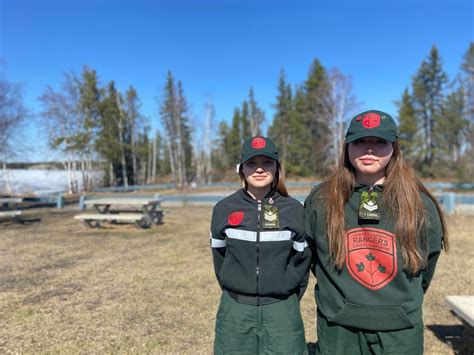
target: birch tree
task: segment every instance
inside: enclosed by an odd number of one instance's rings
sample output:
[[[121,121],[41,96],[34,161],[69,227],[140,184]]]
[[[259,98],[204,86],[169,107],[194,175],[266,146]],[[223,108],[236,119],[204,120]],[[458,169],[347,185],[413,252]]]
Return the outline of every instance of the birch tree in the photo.
[[[353,90],[351,79],[336,68],[333,68],[328,75],[328,79],[330,86],[330,115],[332,119],[330,122],[330,130],[332,138],[332,147],[331,152],[333,165],[336,166],[342,149],[346,127],[346,122],[350,119],[350,115],[356,111],[359,105]]]
[[[42,123],[46,129],[48,136],[48,142],[51,149],[60,151],[63,158],[63,165],[67,172],[68,180],[68,193],[77,193],[78,182],[76,176],[76,163],[79,159],[82,153],[82,146],[81,141],[83,128],[79,125],[81,124],[79,109],[80,91],[78,80],[73,74],[65,74],[64,79],[60,87],[60,91],[55,91],[51,86],[47,86],[39,99],[42,104],[41,118],[43,118]],[[84,189],[88,186],[83,184]]]
[[[2,157],[4,164],[10,154],[12,154],[13,147],[12,146],[15,133],[27,116],[28,112],[23,102],[23,96],[21,86],[18,84],[12,83],[4,79],[0,78],[0,157]]]

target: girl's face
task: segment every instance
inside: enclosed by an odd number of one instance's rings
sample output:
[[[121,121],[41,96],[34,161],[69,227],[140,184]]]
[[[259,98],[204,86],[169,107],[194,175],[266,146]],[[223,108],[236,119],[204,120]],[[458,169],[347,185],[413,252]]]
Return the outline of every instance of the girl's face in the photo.
[[[356,180],[357,182],[370,185],[383,183],[385,176],[385,170],[393,154],[393,146],[391,142],[379,137],[370,136],[361,138],[348,144],[348,154],[350,162],[355,169]]]
[[[277,169],[277,162],[273,159],[263,155],[255,156],[244,163],[242,171],[245,179],[248,185],[248,189],[263,189],[268,188],[269,190],[273,181],[274,181]]]

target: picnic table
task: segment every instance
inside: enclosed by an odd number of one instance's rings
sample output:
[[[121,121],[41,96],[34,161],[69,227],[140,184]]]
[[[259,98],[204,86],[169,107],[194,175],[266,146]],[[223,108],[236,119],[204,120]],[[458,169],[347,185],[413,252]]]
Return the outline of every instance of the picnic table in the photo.
[[[17,221],[17,217],[22,214],[22,211],[17,210],[17,204],[22,202],[24,198],[2,197],[0,199],[0,218],[3,219],[7,219],[12,218]]]
[[[93,206],[98,213],[94,214],[83,214],[75,216],[76,219],[80,219],[87,225],[92,228],[98,228],[104,220],[114,223],[121,221],[134,222],[138,226],[142,228],[147,228],[153,224],[161,224],[163,216],[163,211],[160,207],[161,203],[161,198],[137,197],[117,197],[92,198],[84,200],[84,205],[89,207]]]
[[[5,209],[5,207],[7,208],[10,206],[17,206],[15,205],[23,201],[23,198],[4,197],[0,197],[0,203]]]
[[[468,295],[463,296],[446,296],[446,303],[451,312],[459,318],[462,322],[464,326],[464,331],[462,337],[462,342],[460,352],[460,354],[474,354],[474,296]]]

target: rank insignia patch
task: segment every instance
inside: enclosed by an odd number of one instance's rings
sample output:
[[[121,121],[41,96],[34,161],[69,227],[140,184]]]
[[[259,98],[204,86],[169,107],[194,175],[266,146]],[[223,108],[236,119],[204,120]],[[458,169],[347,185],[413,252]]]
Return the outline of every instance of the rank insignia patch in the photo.
[[[278,229],[279,227],[279,216],[278,209],[276,206],[270,205],[264,205],[264,209],[263,228],[266,229]]]
[[[376,221],[380,220],[380,214],[379,209],[377,203],[377,195],[378,195],[376,191],[363,191],[361,195],[360,203],[359,208],[359,219],[366,220],[371,220]]]
[[[364,286],[372,290],[377,290],[385,286],[393,280],[397,273],[397,259],[395,235],[387,231],[381,229],[361,227],[346,231],[346,265],[351,276],[358,282]]]

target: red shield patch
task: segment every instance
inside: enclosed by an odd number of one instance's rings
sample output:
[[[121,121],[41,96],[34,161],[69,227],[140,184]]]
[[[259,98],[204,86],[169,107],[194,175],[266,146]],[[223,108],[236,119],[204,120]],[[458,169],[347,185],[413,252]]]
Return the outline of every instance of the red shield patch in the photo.
[[[363,227],[349,230],[346,233],[346,264],[349,272],[353,278],[364,286],[372,290],[377,290],[387,285],[397,275],[397,259],[395,235],[387,231],[380,229]]]
[[[381,119],[379,114],[371,112],[372,113],[369,113],[365,114],[362,120],[362,123],[365,128],[374,128],[379,126],[380,125],[380,121]]]
[[[266,144],[265,138],[257,137],[252,140],[251,145],[253,149],[261,149],[265,148]]]
[[[233,212],[228,215],[228,223],[233,226],[236,226],[240,224],[243,220],[244,216],[244,212],[238,211],[234,212]]]

